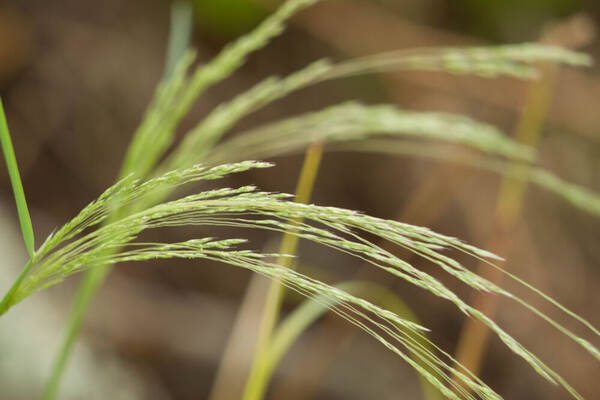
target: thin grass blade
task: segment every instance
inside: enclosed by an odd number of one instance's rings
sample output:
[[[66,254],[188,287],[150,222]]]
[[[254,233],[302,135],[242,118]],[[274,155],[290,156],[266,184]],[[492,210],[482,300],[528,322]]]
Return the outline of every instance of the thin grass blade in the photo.
[[[298,338],[323,315],[336,306],[330,299],[313,297],[294,309],[278,327],[274,334],[269,348],[268,357],[265,363],[265,376],[264,380],[268,383],[276,367]],[[401,318],[418,323],[419,322],[414,313],[397,295],[382,285],[365,281],[347,281],[334,286],[339,289],[382,306],[382,307],[395,313]],[[442,398],[440,392],[419,374],[419,376],[425,400],[437,400]],[[431,354],[434,350],[428,340],[424,340],[420,335],[417,339]]]
[[[188,49],[193,26],[193,8],[190,1],[176,1],[171,7],[171,20],[165,70],[165,77],[167,80],[171,78],[177,65],[184,56]]]
[[[10,179],[15,199],[20,224],[23,238],[29,257],[33,258],[35,250],[35,245],[33,229],[24,191],[21,180],[13,147],[1,98],[0,100],[0,140]]]

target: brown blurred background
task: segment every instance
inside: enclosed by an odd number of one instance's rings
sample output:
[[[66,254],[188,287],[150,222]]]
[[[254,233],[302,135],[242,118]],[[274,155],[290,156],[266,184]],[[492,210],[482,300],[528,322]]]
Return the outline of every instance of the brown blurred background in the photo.
[[[71,217],[114,181],[128,142],[163,72],[170,3],[162,0],[43,1],[39,0],[0,1],[0,87],[38,242]],[[159,262],[117,267],[88,315],[80,344],[65,381],[62,398],[206,399],[250,274],[227,266],[203,263]],[[413,47],[539,41],[544,31],[578,14],[595,23],[600,12],[600,4],[591,0],[513,0],[500,2],[472,0],[329,0],[295,17],[286,33],[252,57],[240,71],[204,94],[180,130],[181,134],[215,106],[269,75],[289,73],[324,55],[337,60],[388,50]],[[372,215],[426,226],[484,247],[491,233],[500,177],[469,168],[410,158],[338,152],[326,154],[316,183],[313,202],[361,210]],[[505,266],[600,327],[599,220],[536,188],[528,188],[522,217],[511,234],[513,241]],[[458,112],[497,125],[510,134],[515,128],[530,84],[506,79],[491,80],[434,73],[408,73],[357,77],[308,88],[243,120],[234,131],[350,99],[371,103],[393,102],[406,109]],[[309,331],[285,359],[270,389],[270,398],[359,399],[419,398],[420,391],[414,371],[368,336],[343,324],[325,320]],[[596,112],[600,91],[599,69],[595,67],[586,70],[560,69],[540,142],[540,164],[567,179],[600,192],[600,113]],[[31,297],[0,321],[0,399],[37,399],[62,333],[78,278]],[[600,365],[550,327],[514,304],[502,301],[496,320],[568,379],[588,399],[600,398]],[[193,44],[202,62],[210,59],[229,41],[259,23],[276,1],[226,0],[197,0]],[[562,399],[568,394],[545,382],[493,337],[482,365],[482,378],[507,399]],[[431,338],[449,353],[455,350],[463,319],[453,306],[387,276],[373,272],[368,276],[393,288],[432,332]],[[3,289],[24,262],[12,193],[5,168],[0,168],[0,284]],[[299,259],[331,283],[352,278],[363,268],[360,262],[302,242]],[[265,190],[293,192],[302,156],[276,158],[277,168],[230,178],[226,185],[255,183]],[[582,328],[509,281],[506,285],[583,335]],[[207,232],[193,229],[154,233],[164,241]],[[253,247],[260,249],[278,238],[273,235],[251,233]],[[581,49],[597,57],[600,43],[591,35]],[[467,298],[469,291],[448,279],[446,283]],[[570,27],[559,39],[578,35]],[[300,300],[291,295],[287,307]],[[430,265],[421,267],[437,275]]]

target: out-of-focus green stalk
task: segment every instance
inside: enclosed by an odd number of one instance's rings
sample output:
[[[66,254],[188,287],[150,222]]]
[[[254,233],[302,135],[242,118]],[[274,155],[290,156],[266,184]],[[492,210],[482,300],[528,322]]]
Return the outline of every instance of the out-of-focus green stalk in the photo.
[[[171,12],[171,17],[166,59],[165,78],[170,79],[178,63],[183,57],[189,48],[193,25],[193,11],[192,4],[188,1],[177,1],[172,5]]]
[[[279,326],[274,333],[264,363],[263,376],[263,382],[269,382],[276,367],[283,357],[300,336],[324,314],[337,304],[325,300],[320,302],[309,299],[294,309]],[[415,314],[402,299],[391,290],[383,285],[367,281],[358,281],[348,281],[335,285],[336,288],[361,297],[381,306],[402,318],[418,323],[419,321]],[[441,400],[443,395],[423,377],[418,375],[425,400]],[[416,341],[433,354],[434,350],[431,345],[421,337],[414,336]],[[417,357],[413,357],[418,364],[423,362]],[[423,363],[424,369],[429,367]]]
[[[269,348],[280,311],[284,291],[284,287],[279,281],[273,281],[269,287],[260,325],[259,336],[257,342],[255,356],[245,388],[242,400],[258,400],[263,398],[268,382]],[[312,143],[307,150],[296,189],[295,201],[304,204],[309,201],[319,169],[324,146],[320,143]],[[295,255],[299,239],[291,232],[286,232],[283,236],[279,250],[279,254]],[[277,264],[288,268],[292,267],[292,257],[282,257],[277,260]],[[302,222],[298,219],[297,223]]]
[[[51,400],[57,398],[60,382],[66,368],[68,360],[79,332],[83,319],[91,301],[110,269],[105,266],[98,266],[91,270],[93,273],[86,274],[79,287],[74,300],[66,333],[51,371],[51,374],[44,389],[43,400]]]
[[[65,335],[44,390],[43,400],[53,400],[57,398],[61,379],[65,371],[69,357],[76,341],[86,312],[93,298],[111,270],[111,266],[96,266],[90,269],[83,277],[75,296]],[[181,58],[185,55],[189,42],[193,17],[192,8],[188,1],[177,1],[171,7],[171,23],[166,61],[165,74],[167,78],[171,75],[174,67]],[[135,171],[125,169],[121,175],[125,176]],[[108,219],[113,220],[114,216]]]

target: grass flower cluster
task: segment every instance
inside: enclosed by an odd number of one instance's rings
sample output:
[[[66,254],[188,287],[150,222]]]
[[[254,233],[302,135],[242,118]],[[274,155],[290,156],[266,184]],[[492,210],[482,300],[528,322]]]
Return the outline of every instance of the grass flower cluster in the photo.
[[[233,238],[202,237],[176,243],[147,243],[138,239],[145,230],[180,226],[227,227],[264,230],[289,234],[358,258],[455,305],[463,313],[484,323],[504,344],[549,382],[563,386],[574,398],[582,398],[568,382],[490,318],[463,300],[439,280],[365,238],[373,236],[416,254],[472,288],[511,299],[541,317],[600,361],[598,348],[523,299],[470,271],[451,256],[455,251],[498,267],[500,257],[424,227],[372,217],[351,210],[296,203],[286,194],[263,192],[252,186],[208,190],[178,198],[179,188],[251,169],[272,167],[268,162],[248,161],[301,151],[313,141],[338,149],[366,151],[445,159],[528,180],[557,194],[575,206],[600,216],[600,198],[594,192],[566,182],[535,165],[535,150],[512,140],[496,128],[461,115],[403,110],[394,105],[366,105],[349,102],[264,125],[223,141],[223,137],[239,120],[264,106],[309,85],[360,74],[394,70],[432,70],[489,77],[508,76],[529,80],[536,77],[535,63],[545,62],[584,66],[591,62],[586,55],[555,47],[530,44],[492,47],[419,49],[393,52],[337,63],[322,59],[285,78],[268,78],[213,111],[186,134],[182,141],[172,149],[175,129],[204,90],[233,73],[252,52],[266,45],[269,40],[282,32],[287,18],[318,0],[289,0],[252,32],[226,47],[213,61],[192,70],[194,55],[188,51],[181,55],[160,84],[125,156],[119,180],[34,250],[31,227],[6,124],[1,125],[4,151],[15,190],[24,237],[32,259],[0,304],[0,316],[37,291],[56,284],[78,272],[87,271],[46,397],[53,398],[87,305],[109,271],[109,266],[124,262],[171,258],[208,259],[246,269],[276,280],[291,289],[315,299],[320,309],[329,309],[364,330],[411,365],[428,383],[449,399],[500,399],[499,395],[476,376],[456,366],[456,360],[426,338],[427,328],[345,290],[345,286],[332,286],[273,262],[274,258],[292,256],[285,254],[266,254],[249,248],[243,235]],[[282,323],[280,332],[297,332],[275,337],[271,354],[262,367],[272,372],[290,340],[302,331]],[[536,293],[598,337],[600,332],[585,320],[511,273],[502,272]],[[469,150],[469,158],[459,158],[436,147],[439,142]],[[519,168],[509,167],[509,162],[519,162]]]

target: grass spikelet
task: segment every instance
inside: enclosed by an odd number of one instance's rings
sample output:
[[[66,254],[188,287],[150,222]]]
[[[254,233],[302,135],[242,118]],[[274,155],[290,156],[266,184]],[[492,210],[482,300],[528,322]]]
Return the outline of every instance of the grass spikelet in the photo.
[[[102,208],[115,207],[121,208],[165,185],[176,186],[202,179],[217,179],[231,173],[269,166],[265,163],[243,162],[209,168],[198,166],[182,171],[174,171],[144,182],[137,179],[128,179],[120,182],[101,196],[102,200],[87,207],[70,223],[64,226],[77,227],[77,236],[69,227],[59,230],[62,234],[51,237],[48,244],[42,246],[33,260],[31,272],[13,294],[9,305],[12,306],[38,290],[57,283],[63,279],[92,265],[110,265],[125,261],[142,261],[161,258],[177,258],[214,260],[249,269],[283,281],[287,285],[304,293],[329,295],[332,301],[348,303],[398,326],[416,332],[424,328],[398,318],[394,313],[374,306],[370,303],[293,271],[270,263],[267,258],[273,256],[233,247],[245,243],[244,239],[223,239],[203,238],[177,243],[142,243],[135,240],[143,230],[172,226],[223,226],[289,232],[294,235],[360,258],[435,295],[451,302],[462,312],[485,323],[513,352],[521,357],[548,381],[561,384],[578,399],[578,394],[553,370],[485,315],[466,303],[438,280],[362,237],[359,232],[372,234],[405,248],[430,261],[466,284],[479,290],[490,291],[526,303],[474,274],[453,259],[443,254],[445,248],[455,248],[477,258],[492,256],[489,252],[481,251],[454,238],[436,233],[426,228],[368,216],[349,210],[289,202],[286,195],[253,191],[251,187],[235,189],[219,189],[188,196],[152,207],[108,223],[88,233],[83,233],[85,229],[98,224]],[[528,308],[555,325],[558,329],[593,355],[600,354],[596,347],[580,338],[533,307]],[[445,394],[447,389],[440,387],[441,383],[406,355],[396,351]],[[378,333],[358,324],[384,344],[389,343]],[[471,389],[477,394],[483,390],[474,383]],[[88,218],[89,210],[96,210],[96,218]],[[306,223],[287,222],[300,219],[310,221]],[[314,224],[325,226],[319,229]]]
[[[225,48],[211,61],[192,69],[194,53],[181,54],[189,35],[189,25],[172,34],[170,62],[128,150],[117,183],[49,237],[34,254],[32,233],[30,249],[31,261],[0,304],[0,315],[35,292],[91,268],[78,295],[65,341],[46,392],[46,400],[56,397],[58,383],[86,307],[112,265],[122,262],[173,258],[210,260],[244,268],[276,280],[304,295],[316,297],[321,304],[361,328],[408,363],[446,397],[456,399],[501,398],[473,374],[454,370],[452,357],[428,342],[423,346],[424,327],[350,293],[273,263],[270,259],[288,254],[263,254],[250,249],[244,238],[195,238],[177,243],[142,243],[138,237],[144,230],[179,226],[226,227],[288,233],[363,260],[434,295],[453,303],[457,310],[486,324],[507,347],[550,382],[560,384],[575,398],[582,397],[552,369],[484,314],[472,307],[439,280],[364,238],[368,233],[414,253],[472,288],[512,299],[543,319],[598,360],[599,349],[517,296],[471,272],[446,252],[450,248],[494,265],[501,257],[423,227],[370,217],[354,211],[290,202],[290,195],[260,192],[253,186],[209,190],[165,202],[181,185],[218,178],[271,164],[244,160],[271,157],[303,149],[308,143],[318,141],[334,145],[363,146],[360,151],[377,151],[378,144],[387,143],[385,152],[446,159],[452,158],[452,154],[437,154],[429,144],[423,147],[423,140],[441,141],[477,150],[478,155],[462,161],[490,170],[527,179],[556,193],[575,206],[600,215],[600,196],[532,166],[536,156],[530,148],[512,141],[493,127],[456,114],[408,112],[389,105],[368,106],[356,103],[346,103],[269,124],[220,142],[238,121],[270,103],[310,85],[360,74],[390,71],[427,70],[484,77],[509,76],[524,79],[536,78],[536,63],[545,62],[582,66],[592,63],[587,55],[554,47],[531,44],[488,47],[428,48],[390,52],[337,63],[322,59],[287,77],[267,79],[218,107],[192,129],[170,155],[166,154],[173,142],[175,130],[200,95],[210,86],[230,76],[249,56],[283,31],[286,21],[297,12],[320,0],[289,0],[251,32]],[[510,273],[509,275],[600,337],[600,332],[584,319]],[[521,161],[519,168],[507,168],[506,159]],[[469,390],[457,384],[451,376],[459,376]],[[191,14],[188,8],[180,16],[189,20]],[[407,138],[419,141],[415,144],[400,140]]]
[[[446,48],[418,49],[385,53],[334,64],[325,59],[317,61],[283,79],[269,78],[229,102],[218,107],[185,136],[184,140],[159,170],[163,171],[188,166],[193,163],[200,162],[221,137],[242,118],[271,102],[286,96],[299,89],[331,79],[338,79],[354,75],[392,70],[429,70],[494,77],[504,75],[522,79],[535,78],[536,70],[532,63],[539,62],[561,63],[576,66],[591,65],[591,60],[587,55],[564,49],[536,44],[489,47]]]
[[[189,54],[177,63],[173,73],[168,75],[160,85],[152,101],[140,126],[134,135],[132,142],[125,159],[121,172],[122,177],[132,173],[143,176],[149,173],[159,159],[172,143],[175,129],[181,120],[189,111],[195,101],[206,88],[226,78],[243,64],[249,54],[265,46],[273,38],[283,31],[286,20],[299,11],[319,1],[320,0],[288,0],[274,13],[267,18],[254,30],[226,47],[213,59],[208,63],[197,68],[190,77],[185,77],[194,55]]]
[[[450,162],[512,177],[516,179],[528,180],[535,185],[549,191],[573,206],[600,217],[600,194],[583,186],[571,183],[551,172],[529,164],[510,166],[506,161],[460,152],[455,149],[451,150],[444,146],[437,146],[432,143],[425,147],[418,143],[382,138],[370,138],[363,140],[333,143],[328,150],[333,151],[350,151],[367,152],[400,156],[415,157],[444,162]],[[293,152],[291,148],[287,151]]]
[[[510,139],[493,126],[473,120],[467,117],[448,113],[420,112],[401,110],[391,105],[382,105],[368,106],[353,102],[349,102],[327,108],[323,110],[290,118],[269,124],[241,134],[216,146],[210,153],[207,160],[210,163],[227,162],[249,158],[266,158],[294,152],[315,141],[327,143],[345,142],[379,136],[413,137],[455,143],[487,153],[523,161],[531,161],[535,158],[532,149]]]

